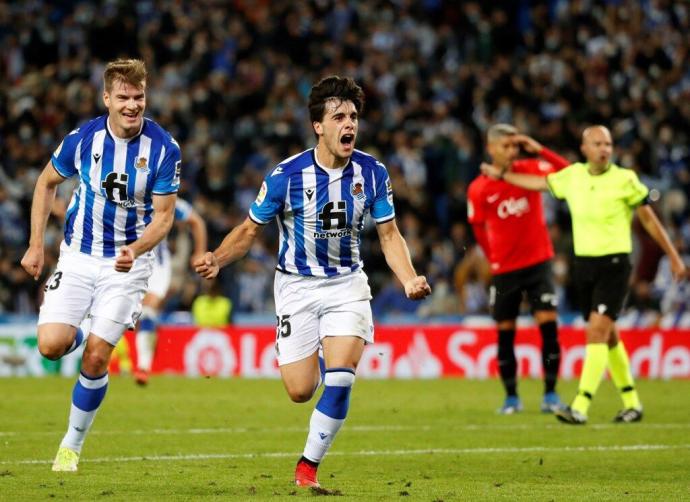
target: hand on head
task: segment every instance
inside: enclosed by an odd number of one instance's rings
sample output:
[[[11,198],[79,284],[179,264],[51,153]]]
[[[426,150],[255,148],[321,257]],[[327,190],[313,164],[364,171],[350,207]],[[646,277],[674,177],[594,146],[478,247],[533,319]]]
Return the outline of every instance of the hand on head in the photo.
[[[533,154],[537,154],[543,149],[543,145],[538,142],[529,136],[522,134],[518,134],[514,136],[515,142],[526,151]]]

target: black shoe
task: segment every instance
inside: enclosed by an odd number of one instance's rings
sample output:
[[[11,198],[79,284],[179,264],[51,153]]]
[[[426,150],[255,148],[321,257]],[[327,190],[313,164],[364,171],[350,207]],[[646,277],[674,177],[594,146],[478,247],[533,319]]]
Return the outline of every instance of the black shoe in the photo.
[[[643,417],[643,413],[642,409],[628,408],[629,409],[622,410],[617,413],[612,422],[619,423],[627,423],[640,422]]]
[[[587,418],[586,416],[575,410],[571,409],[570,405],[562,408],[558,409],[553,412],[557,419],[562,422],[573,425],[582,425],[586,424]]]

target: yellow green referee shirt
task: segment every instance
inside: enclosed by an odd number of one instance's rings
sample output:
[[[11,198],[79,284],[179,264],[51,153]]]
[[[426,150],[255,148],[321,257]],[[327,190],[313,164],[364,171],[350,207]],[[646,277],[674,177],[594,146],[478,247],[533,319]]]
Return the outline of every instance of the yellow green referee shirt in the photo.
[[[599,175],[589,174],[588,163],[575,163],[555,173],[548,175],[546,179],[551,193],[557,198],[566,200],[570,210],[573,228],[574,250],[576,256],[594,257],[622,253],[630,253],[632,249],[631,226],[634,209],[642,203],[648,194],[648,188],[640,182],[635,172],[613,164],[603,173]]]

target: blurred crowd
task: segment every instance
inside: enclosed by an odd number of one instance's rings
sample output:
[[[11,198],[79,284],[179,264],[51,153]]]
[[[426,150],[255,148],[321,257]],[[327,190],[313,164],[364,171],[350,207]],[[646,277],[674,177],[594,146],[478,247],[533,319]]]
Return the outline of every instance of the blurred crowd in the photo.
[[[607,124],[614,136],[616,162],[636,170],[657,196],[656,209],[685,255],[690,239],[687,198],[690,190],[690,4],[685,0],[417,1],[289,0],[180,1],[49,1],[0,2],[0,311],[35,313],[42,288],[18,266],[28,241],[30,204],[35,179],[64,135],[90,117],[101,114],[102,71],[105,62],[116,57],[142,57],[148,65],[148,115],[172,132],[182,147],[184,169],[180,196],[192,202],[207,223],[211,248],[245,216],[266,172],[282,159],[315,144],[305,104],[311,85],[328,74],[351,75],[365,90],[367,98],[357,146],[384,161],[392,178],[399,224],[418,270],[429,277],[435,293],[422,303],[408,302],[387,268],[373,226],[368,226],[362,252],[375,296],[375,315],[415,313],[420,316],[487,313],[488,269],[467,225],[466,190],[484,156],[483,135],[491,123],[508,122],[575,162],[582,128],[593,123]],[[648,323],[670,318],[679,323],[690,295],[684,285],[672,285],[660,250],[636,227],[635,268],[630,308]],[[271,312],[277,230],[271,225],[245,259],[221,274],[222,291],[233,300],[235,312]],[[547,196],[547,215],[557,253],[554,267],[564,313],[572,308],[569,268],[572,249],[567,208]],[[188,310],[201,285],[187,267],[188,237],[174,231],[169,240],[179,256],[169,309]],[[49,225],[46,275],[55,263],[62,223],[57,210]]]

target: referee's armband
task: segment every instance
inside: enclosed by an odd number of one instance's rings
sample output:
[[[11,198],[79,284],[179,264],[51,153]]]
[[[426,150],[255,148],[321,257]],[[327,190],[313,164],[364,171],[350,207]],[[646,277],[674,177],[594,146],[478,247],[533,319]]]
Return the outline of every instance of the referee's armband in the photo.
[[[651,188],[648,192],[645,198],[638,203],[637,206],[650,205],[659,201],[661,196],[661,194],[659,190],[655,188]]]
[[[655,188],[651,188],[653,189],[650,189],[647,195],[639,204],[639,206],[646,205],[650,205],[660,200],[661,194],[659,190]]]

